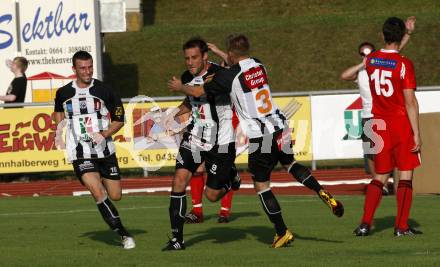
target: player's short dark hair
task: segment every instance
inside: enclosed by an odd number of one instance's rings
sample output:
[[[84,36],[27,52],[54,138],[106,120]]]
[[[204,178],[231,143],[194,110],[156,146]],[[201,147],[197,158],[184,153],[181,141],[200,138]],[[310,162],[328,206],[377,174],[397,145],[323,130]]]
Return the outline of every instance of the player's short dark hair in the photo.
[[[197,36],[198,37],[193,37],[186,42],[184,43],[183,47],[182,47],[185,52],[186,49],[195,48],[199,48],[202,55],[208,52],[208,46],[206,42],[202,38]]]
[[[395,17],[390,17],[384,22],[383,27],[383,31],[384,39],[385,43],[389,44],[394,43],[399,43],[401,42],[406,31],[406,27],[405,24],[402,19]]]
[[[28,60],[24,57],[16,57],[12,60],[15,61],[17,64],[18,62],[18,66],[20,69],[21,73],[25,73],[27,69],[29,64]]]
[[[80,50],[75,53],[72,58],[72,62],[73,66],[75,66],[76,60],[86,60],[93,59],[92,56],[92,55],[85,51]]]
[[[360,49],[365,46],[367,46],[371,47],[374,52],[375,48],[375,47],[372,43],[368,42],[362,42],[358,47],[358,52],[360,52]]]
[[[245,35],[241,34],[232,34],[234,35],[229,35],[227,38],[227,50],[233,53],[238,56],[248,56],[249,54],[250,48],[250,44],[248,39]]]

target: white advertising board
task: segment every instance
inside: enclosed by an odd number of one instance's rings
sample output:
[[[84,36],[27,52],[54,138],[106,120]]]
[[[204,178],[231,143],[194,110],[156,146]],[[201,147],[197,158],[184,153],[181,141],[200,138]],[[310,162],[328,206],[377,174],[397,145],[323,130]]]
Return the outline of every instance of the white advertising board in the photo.
[[[26,74],[28,78],[28,85],[26,97],[26,102],[45,102],[42,100],[52,101],[51,94],[49,98],[47,92],[52,94],[57,88],[71,81],[72,69],[71,58],[76,51],[84,50],[90,53],[94,59],[95,78],[102,78],[99,13],[98,3],[96,0],[86,1],[56,0],[21,0],[17,1],[1,0],[0,5],[0,68],[1,74],[0,93],[5,93],[5,88],[13,77],[5,66],[5,59],[11,59],[18,55],[26,57],[30,63]],[[41,92],[37,95],[34,90]],[[40,101],[34,98],[40,97]]]
[[[6,94],[7,89],[10,83],[14,77],[11,71],[6,65],[6,61],[14,58],[17,54],[17,42],[16,33],[17,29],[16,25],[15,4],[15,0],[1,0],[0,3],[0,95]]]
[[[362,143],[360,138],[361,130],[361,122],[360,111],[362,107],[359,94],[346,94],[344,95],[336,95],[312,96],[311,100],[312,120],[312,136],[313,156],[314,160],[363,158]],[[440,91],[420,91],[415,93],[418,99],[421,113],[440,112]]]

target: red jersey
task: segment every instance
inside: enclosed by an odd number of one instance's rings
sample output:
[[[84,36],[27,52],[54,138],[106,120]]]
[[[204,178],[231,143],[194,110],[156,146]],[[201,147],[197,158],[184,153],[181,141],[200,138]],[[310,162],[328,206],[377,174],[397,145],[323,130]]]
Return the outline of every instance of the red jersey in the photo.
[[[416,89],[416,82],[413,64],[410,60],[402,56],[395,50],[388,50],[382,49],[368,55],[366,63],[366,68],[369,78],[370,89],[373,100],[373,105],[372,112],[375,117],[398,117],[407,116],[404,97],[403,90],[408,89]]]

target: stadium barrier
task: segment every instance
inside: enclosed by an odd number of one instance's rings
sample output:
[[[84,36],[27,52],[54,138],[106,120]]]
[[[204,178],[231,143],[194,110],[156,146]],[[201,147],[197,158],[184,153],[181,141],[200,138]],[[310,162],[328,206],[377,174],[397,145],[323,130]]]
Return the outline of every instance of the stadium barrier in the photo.
[[[333,90],[331,91],[322,91],[274,93],[274,102],[282,109],[289,119],[289,126],[292,130],[292,137],[296,158],[300,161],[311,161],[316,169],[316,160],[362,158],[362,151],[359,131],[360,123],[360,114],[359,95],[357,90]],[[25,108],[16,108],[0,109],[0,173],[45,172],[71,170],[63,152],[56,149],[54,142],[55,134],[55,126],[52,120],[53,103],[2,104],[0,107],[15,107],[20,106]],[[114,136],[120,168],[142,168],[146,170],[153,171],[166,166],[174,166],[179,136],[167,136],[160,123],[156,123],[156,118],[150,114],[151,107],[157,106],[162,110],[178,106],[184,97],[158,97],[153,99],[146,97],[138,97],[131,99],[123,99],[126,112],[126,125]],[[431,112],[440,112],[440,108],[437,104],[440,97],[440,87],[421,87],[417,93],[422,113]],[[246,139],[238,134],[239,150],[246,150]],[[237,163],[245,163],[247,159],[246,151],[237,158]],[[144,116],[145,120],[136,124]]]

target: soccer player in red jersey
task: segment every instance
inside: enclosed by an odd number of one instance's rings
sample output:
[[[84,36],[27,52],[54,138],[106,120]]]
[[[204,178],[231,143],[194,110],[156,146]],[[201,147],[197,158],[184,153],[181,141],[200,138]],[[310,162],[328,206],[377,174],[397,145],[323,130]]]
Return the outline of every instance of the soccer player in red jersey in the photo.
[[[376,155],[374,159],[376,175],[367,188],[363,216],[360,226],[353,231],[356,236],[368,236],[375,211],[379,205],[382,195],[383,184],[388,180],[390,171],[395,167],[400,171],[400,178],[397,191],[397,213],[394,228],[394,236],[412,235],[422,233],[408,226],[408,220],[412,199],[412,182],[413,170],[420,165],[419,151],[422,143],[420,138],[419,123],[419,111],[418,104],[415,94],[416,82],[413,64],[409,59],[399,54],[398,50],[406,29],[404,22],[398,18],[392,17],[387,19],[383,25],[383,34],[385,45],[383,49],[371,53],[365,60],[365,65],[369,78],[370,88],[373,99],[373,105],[372,112],[374,116],[373,129],[374,133],[373,140],[375,144]],[[365,127],[371,127],[371,123]]]

